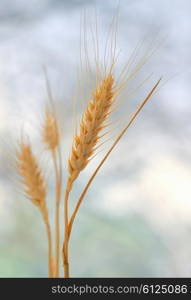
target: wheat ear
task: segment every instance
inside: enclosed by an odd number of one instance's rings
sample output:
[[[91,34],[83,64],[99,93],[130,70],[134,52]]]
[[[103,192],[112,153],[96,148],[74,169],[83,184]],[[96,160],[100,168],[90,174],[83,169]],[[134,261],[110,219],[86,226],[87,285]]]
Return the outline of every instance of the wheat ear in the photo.
[[[47,145],[47,149],[51,151],[52,151],[56,150],[59,144],[60,140],[60,136],[58,128],[57,120],[54,114],[51,110],[47,108],[45,112],[45,117],[43,129],[43,142]]]
[[[68,242],[69,240],[73,224],[78,211],[81,204],[91,184],[98,172],[101,168],[113,150],[127,131],[132,124],[143,108],[144,106],[156,91],[162,78],[160,78],[154,86],[140,105],[135,112],[134,112],[126,126],[124,128],[118,136],[106,154],[103,158],[100,163],[96,169],[93,173],[85,187],[82,193],[77,202],[76,206],[72,215],[69,222],[68,227]]]
[[[30,144],[26,143],[21,143],[20,149],[17,153],[17,165],[19,173],[22,179],[22,182],[25,187],[25,193],[28,198],[32,201],[32,203],[38,207],[42,215],[46,228],[48,240],[48,255],[49,273],[49,277],[53,277],[54,270],[53,269],[53,264],[52,249],[51,232],[49,220],[47,207],[46,206],[46,187],[44,179],[41,170],[35,157],[32,151]]]
[[[72,188],[73,183],[79,175],[82,170],[86,167],[90,159],[95,151],[96,146],[100,138],[100,133],[106,125],[106,121],[111,113],[112,105],[114,101],[115,97],[114,86],[114,80],[113,76],[110,72],[101,82],[93,93],[93,99],[88,102],[87,108],[85,112],[82,117],[79,134],[75,134],[72,149],[68,163],[69,176],[68,177],[66,188],[64,206],[65,233],[63,248],[64,272],[64,277],[69,277],[68,249],[68,202],[69,194]]]
[[[60,250],[60,204],[61,200],[62,178],[62,163],[60,139],[60,130],[59,125],[57,121],[56,114],[54,108],[54,101],[48,75],[46,68],[44,68],[44,72],[47,92],[48,93],[49,105],[46,110],[42,135],[43,141],[46,145],[47,149],[51,152],[54,168],[55,174],[55,198],[56,202],[55,204],[56,208],[55,215],[55,277],[59,277]]]

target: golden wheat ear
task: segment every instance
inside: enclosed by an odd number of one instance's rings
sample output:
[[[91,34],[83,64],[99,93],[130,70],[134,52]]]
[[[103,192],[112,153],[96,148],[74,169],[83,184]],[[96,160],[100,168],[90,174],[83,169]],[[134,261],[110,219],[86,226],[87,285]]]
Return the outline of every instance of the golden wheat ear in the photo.
[[[129,128],[135,120],[143,108],[144,106],[156,92],[162,79],[162,76],[156,83],[154,86],[137,109],[132,115],[129,121],[122,131],[120,133],[105,155],[101,161],[98,166],[93,173],[85,187],[77,202],[76,206],[72,215],[69,222],[68,227],[68,242],[70,237],[70,236],[75,217],[76,217],[77,213],[86,194],[92,182],[103,165],[111,153],[117,145],[121,139],[125,134]]]
[[[17,164],[18,172],[21,178],[21,181],[24,186],[24,190],[26,195],[31,201],[34,205],[38,207],[42,215],[46,228],[48,240],[48,253],[49,273],[49,277],[53,277],[54,272],[53,267],[52,249],[51,234],[48,212],[46,204],[46,186],[44,178],[41,169],[29,143],[21,143],[18,151],[17,152]]]
[[[71,185],[79,175],[82,170],[86,167],[90,159],[94,153],[98,142],[100,138],[100,133],[105,126],[107,120],[111,112],[112,105],[114,101],[115,96],[114,87],[114,78],[110,72],[102,81],[95,90],[92,94],[93,99],[89,101],[86,110],[83,115],[81,120],[79,133],[74,136],[73,145],[68,163],[69,176],[68,181],[69,185]]]
[[[42,139],[46,146],[48,151],[55,151],[57,148],[60,142],[60,134],[58,125],[56,117],[54,113],[48,108],[46,108],[42,134]]]
[[[52,109],[47,108],[45,112],[44,124],[43,126],[42,135],[42,139],[44,143],[46,146],[47,150],[51,152],[52,159],[54,167],[55,177],[55,203],[56,207],[55,218],[55,276],[59,278],[59,273],[60,251],[60,203],[61,199],[62,179],[62,161],[60,147],[60,134],[57,119],[55,114]]]
[[[22,179],[22,182],[25,188],[25,192],[27,197],[31,200],[33,204],[37,206],[41,209],[43,210],[45,208],[46,188],[45,182],[41,172],[40,168],[36,159],[32,151],[30,144],[27,144],[23,143],[20,145],[20,149],[17,154],[17,165],[19,173]]]

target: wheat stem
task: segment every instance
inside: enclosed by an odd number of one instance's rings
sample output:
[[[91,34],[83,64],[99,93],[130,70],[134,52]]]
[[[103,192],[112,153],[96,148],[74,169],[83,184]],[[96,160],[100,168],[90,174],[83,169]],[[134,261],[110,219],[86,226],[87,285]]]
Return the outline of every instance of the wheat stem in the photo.
[[[69,195],[71,191],[73,183],[77,178],[82,170],[86,167],[94,153],[98,142],[100,139],[100,133],[105,126],[108,118],[109,118],[112,106],[115,99],[114,84],[114,79],[111,73],[111,71],[100,83],[96,88],[96,89],[93,93],[93,99],[88,102],[87,108],[85,112],[82,117],[79,134],[75,135],[72,149],[68,163],[69,174],[66,187],[64,203],[64,216],[65,228],[63,248],[64,272],[64,277],[69,277],[68,252],[68,237],[69,239],[68,230],[68,205]]]
[[[48,261],[49,277],[52,278],[54,277],[55,273],[54,263],[54,259],[52,253],[52,240],[51,229],[49,219],[48,212],[45,203],[42,202],[42,205],[39,207],[43,218],[46,229],[47,234],[48,248]]]
[[[18,151],[17,156],[17,165],[19,173],[22,179],[22,182],[25,187],[25,192],[27,196],[31,201],[34,205],[38,207],[42,215],[46,227],[48,242],[48,260],[49,276],[52,277],[54,276],[54,261],[52,255],[52,249],[51,230],[49,220],[48,211],[46,205],[46,185],[39,165],[35,156],[32,151],[31,147],[29,143],[21,143],[20,147],[20,151]]]
[[[58,157],[60,157],[58,153],[56,153],[55,148],[52,152],[52,156],[55,172],[55,187],[56,185],[55,192],[56,205],[55,212],[55,277],[59,277],[59,272],[60,252],[60,209],[61,191],[61,182],[62,178],[61,171],[62,170],[61,163],[61,159]]]
[[[68,248],[68,202],[69,196],[72,186],[72,185],[71,181],[68,180],[65,193],[64,204],[64,228],[65,230],[64,235],[63,252],[64,271],[64,276],[65,278],[69,278],[69,265]]]
[[[54,269],[54,262],[52,254],[52,247],[51,230],[49,221],[45,220],[45,224],[47,233],[48,245],[48,262],[49,272],[49,276],[50,278],[54,277],[55,274]]]
[[[46,108],[45,112],[45,116],[42,134],[42,140],[46,145],[47,149],[51,152],[55,175],[55,277],[59,277],[59,272],[60,250],[60,215],[59,217],[60,211],[61,190],[62,172],[62,166],[60,148],[60,133],[58,124],[55,111],[54,112],[53,100],[49,82],[46,75],[47,86],[47,90],[49,95],[49,99],[51,106]]]

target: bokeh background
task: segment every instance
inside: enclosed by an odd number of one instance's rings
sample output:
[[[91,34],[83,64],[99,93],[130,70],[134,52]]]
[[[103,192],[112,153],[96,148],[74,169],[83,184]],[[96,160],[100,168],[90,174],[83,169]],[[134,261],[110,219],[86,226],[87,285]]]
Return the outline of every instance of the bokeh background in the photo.
[[[124,123],[157,79],[163,74],[164,85],[143,111],[99,173],[87,195],[75,223],[70,247],[71,251],[71,275],[75,277],[182,277],[191,276],[191,114],[191,2],[187,0],[121,0],[118,21],[118,47],[121,51],[120,65],[123,65],[139,41],[148,36],[152,41],[159,36],[160,46],[131,87],[137,87],[142,80],[152,73],[153,77],[127,101],[123,101],[123,107],[121,117]],[[64,168],[71,143],[72,105],[77,89],[77,71],[79,63],[80,35],[80,19],[85,9],[88,23],[93,20],[95,7],[100,20],[101,35],[107,34],[113,16],[117,13],[118,1],[110,0],[101,1],[73,0],[0,0],[0,162],[0,277],[47,277],[47,254],[46,233],[38,211],[22,194],[15,175],[14,160],[15,148],[22,130],[28,134],[36,150],[46,163],[46,175],[49,181],[50,193],[48,201],[51,217],[53,217],[53,191],[54,187],[51,175],[51,164],[47,163],[49,158],[41,149],[39,131],[43,108],[47,98],[44,76],[42,65],[47,68],[63,131]],[[70,202],[72,208],[78,195],[103,153],[101,153],[82,175],[76,183]],[[125,100],[125,90],[121,99]]]

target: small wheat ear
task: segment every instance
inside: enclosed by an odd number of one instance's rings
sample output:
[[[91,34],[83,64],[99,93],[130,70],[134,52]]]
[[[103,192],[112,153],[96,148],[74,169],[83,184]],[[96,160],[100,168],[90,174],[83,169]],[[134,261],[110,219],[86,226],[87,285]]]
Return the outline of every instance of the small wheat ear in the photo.
[[[42,130],[42,141],[45,145],[47,150],[50,151],[53,163],[55,176],[55,277],[59,277],[60,253],[60,204],[61,200],[62,178],[62,166],[61,141],[61,132],[59,124],[56,113],[54,107],[54,102],[52,94],[51,88],[46,69],[44,69],[46,84],[47,93],[48,93],[49,102],[45,110],[44,119]]]
[[[49,273],[49,277],[53,277],[54,273],[53,267],[54,263],[53,264],[52,247],[51,232],[49,220],[48,212],[46,204],[46,185],[40,168],[36,158],[32,151],[31,145],[28,143],[21,143],[19,151],[17,153],[17,166],[19,174],[20,175],[22,184],[25,186],[25,192],[26,196],[30,199],[33,204],[38,207],[41,213],[46,227],[48,242],[48,253]]]
[[[43,141],[46,145],[48,150],[53,151],[57,148],[60,142],[60,135],[59,131],[56,117],[53,112],[49,109],[47,108],[45,112],[44,124],[43,128],[42,137]]]

